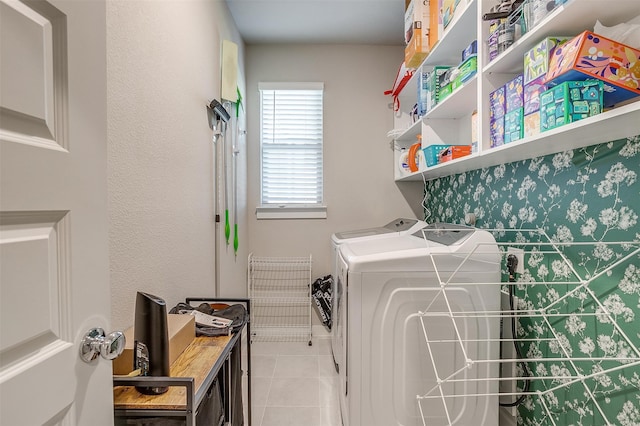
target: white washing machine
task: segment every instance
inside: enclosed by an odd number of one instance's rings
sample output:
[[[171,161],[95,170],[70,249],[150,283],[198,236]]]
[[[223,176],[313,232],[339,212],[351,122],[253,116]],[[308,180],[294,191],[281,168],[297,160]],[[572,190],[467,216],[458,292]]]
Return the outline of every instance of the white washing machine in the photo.
[[[412,234],[427,226],[426,222],[416,219],[398,218],[380,227],[361,229],[357,230],[340,232],[333,234],[331,238],[331,253],[333,264],[333,269],[332,274],[333,278],[332,295],[332,315],[331,344],[335,367],[338,372],[340,367],[334,351],[340,350],[343,330],[335,325],[342,323],[339,319],[341,312],[339,308],[342,294],[341,289],[337,288],[336,284],[336,280],[338,269],[338,249],[342,244],[363,241],[370,241]]]
[[[492,234],[460,225],[434,224],[415,235],[344,244],[339,247],[339,268],[336,283],[343,293],[338,310],[342,311],[338,326],[343,332],[335,354],[340,364],[340,404],[344,426],[401,426],[446,425],[469,426],[473,425],[498,426],[498,381],[485,379],[498,377],[498,363],[469,362],[469,360],[494,360],[499,358],[499,319],[497,315],[472,315],[453,319],[449,312],[494,312],[500,309],[500,285],[480,285],[500,282],[500,254]],[[441,289],[441,282],[447,283],[445,293]],[[446,380],[438,388],[438,379]]]

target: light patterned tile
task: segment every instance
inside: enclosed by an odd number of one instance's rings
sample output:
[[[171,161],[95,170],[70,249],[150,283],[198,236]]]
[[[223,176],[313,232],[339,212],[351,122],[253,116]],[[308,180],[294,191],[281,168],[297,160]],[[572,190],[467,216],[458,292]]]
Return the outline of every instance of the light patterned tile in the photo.
[[[269,395],[271,384],[272,379],[268,378],[260,378],[252,377],[251,402],[252,406],[265,406]]]
[[[319,407],[319,382],[318,378],[274,378],[271,382],[271,386],[266,406],[269,407],[300,407],[304,406],[309,407]]]
[[[338,376],[335,367],[334,361],[332,355],[319,355],[318,358],[318,363],[319,369],[318,373],[320,377],[333,377]]]
[[[279,345],[282,343],[274,342],[254,342],[251,346],[252,355],[277,355],[279,351]]]
[[[261,426],[320,426],[320,407],[266,407],[262,421]]]
[[[318,356],[300,355],[282,355],[277,357],[274,374],[274,378],[290,378],[313,377],[318,377],[319,366],[318,365]]]
[[[319,355],[330,355],[332,354],[331,349],[331,339],[329,338],[322,338],[320,339],[315,339],[313,343],[313,344],[317,346]]]
[[[252,356],[252,360],[251,373],[252,377],[273,377],[275,368],[276,366],[277,356],[273,355],[256,355]]]
[[[282,342],[278,344],[278,355],[317,355],[318,353],[317,345],[310,346],[305,342]]]
[[[342,423],[339,408],[338,406],[329,406],[327,407],[320,407],[320,426],[342,426]]]
[[[319,377],[319,390],[320,406],[323,407],[328,406],[335,407],[339,407],[339,377]]]

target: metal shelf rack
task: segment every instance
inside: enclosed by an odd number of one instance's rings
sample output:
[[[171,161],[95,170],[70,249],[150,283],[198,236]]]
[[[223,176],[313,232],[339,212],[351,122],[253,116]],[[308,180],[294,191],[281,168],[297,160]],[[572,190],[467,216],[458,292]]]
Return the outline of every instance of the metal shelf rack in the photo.
[[[300,341],[307,341],[310,346],[312,342],[311,314],[312,310],[311,297],[311,273],[312,257],[257,257],[250,253],[248,261],[248,292],[251,303],[251,319],[252,329],[251,340],[256,341],[275,341],[279,342]]]
[[[637,286],[634,276],[629,276],[640,256],[640,241],[596,242],[560,242],[538,229],[489,230],[508,242],[498,243],[504,264],[513,247],[523,255],[524,267],[513,283],[500,282],[472,283],[481,286],[500,286],[502,294],[510,298],[507,285],[512,284],[513,308],[503,306],[499,311],[469,311],[454,308],[448,303],[431,303],[418,312],[424,340],[429,354],[442,354],[445,347],[462,354],[454,366],[432,355],[428,361],[435,382],[415,398],[423,425],[454,425],[458,409],[470,398],[497,397],[510,403],[524,394],[524,405],[541,407],[545,425],[561,426],[566,423],[567,416],[581,416],[581,424],[616,425],[618,420],[604,404],[617,397],[637,394],[640,383],[640,354],[633,310],[622,303],[620,293],[625,291],[625,286]],[[463,325],[471,319],[478,321],[497,318],[504,322],[502,336],[485,339],[467,338]],[[438,272],[438,254],[431,254],[430,259],[441,283],[438,296],[446,302],[448,289],[467,284],[456,281],[456,273],[474,253],[469,253],[460,258],[460,265],[455,272]],[[520,358],[514,351],[503,351],[499,358],[474,359],[470,348],[479,344],[513,349],[514,341],[522,349]],[[430,318],[450,322],[451,338],[432,338],[438,333],[430,325]],[[487,364],[500,367],[491,369],[496,375],[476,379],[469,371]],[[609,376],[627,377],[628,389],[608,389]],[[568,391],[579,392],[585,397],[581,400],[566,401]],[[522,375],[527,370],[531,388],[526,392]],[[440,410],[440,419],[434,424],[432,414],[434,405]],[[516,337],[511,336],[510,318],[516,319]],[[598,258],[595,267],[587,262],[574,259]],[[487,380],[491,383],[484,392],[477,392]],[[473,252],[482,251],[482,247],[475,247]],[[442,365],[449,365],[445,372]]]

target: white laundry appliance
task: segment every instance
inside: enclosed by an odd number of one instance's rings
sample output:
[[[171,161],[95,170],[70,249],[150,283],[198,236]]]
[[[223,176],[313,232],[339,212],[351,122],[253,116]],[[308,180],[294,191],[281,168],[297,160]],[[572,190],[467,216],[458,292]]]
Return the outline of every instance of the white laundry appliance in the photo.
[[[344,426],[421,426],[425,425],[498,426],[498,381],[485,379],[498,377],[498,364],[484,361],[499,359],[499,327],[500,291],[500,253],[492,235],[488,232],[458,225],[433,224],[413,235],[343,244],[339,249],[339,269],[335,284],[343,294],[338,309],[342,312],[337,325],[343,332],[335,354],[340,365],[340,405]]]
[[[339,318],[341,312],[339,308],[341,293],[335,284],[338,268],[338,249],[341,244],[362,241],[369,241],[413,234],[428,225],[423,220],[404,218],[398,218],[380,227],[361,229],[349,231],[338,232],[332,235],[331,240],[331,253],[333,264],[333,269],[332,274],[333,278],[332,295],[332,316],[331,341],[332,353],[337,350],[341,346],[342,334],[342,329],[335,326],[340,323]],[[334,363],[337,371],[339,371],[339,365],[334,353]]]

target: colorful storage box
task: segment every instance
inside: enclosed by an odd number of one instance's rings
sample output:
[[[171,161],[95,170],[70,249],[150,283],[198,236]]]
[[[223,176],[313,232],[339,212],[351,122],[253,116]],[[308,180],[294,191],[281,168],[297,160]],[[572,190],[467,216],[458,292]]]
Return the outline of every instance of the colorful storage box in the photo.
[[[588,80],[584,81],[567,81],[544,92],[540,96],[540,125],[541,131],[545,131],[591,116],[599,114],[602,110],[603,94],[603,85],[602,81],[596,80]]]
[[[441,151],[449,147],[451,145],[430,145],[424,148],[423,147],[423,152],[426,164],[430,167],[438,164]]]
[[[469,155],[471,154],[471,145],[453,145],[446,148],[440,152],[440,162],[445,162],[450,161],[454,159]]]
[[[500,146],[504,144],[504,116],[496,119],[490,119],[490,138],[491,148],[495,147]]]
[[[505,85],[501,87],[494,91],[490,93],[489,97],[490,120],[501,118],[503,117],[506,111]]]
[[[640,51],[589,31],[585,31],[555,50],[551,58],[546,82],[551,86],[567,81],[573,80],[598,79],[604,82],[605,86],[604,97],[604,106],[608,107],[640,95]]]
[[[463,84],[476,74],[477,70],[477,55],[473,55],[468,58],[458,66],[458,73],[453,83],[454,83],[455,89]]]
[[[505,113],[513,112],[522,108],[524,103],[523,90],[523,75],[521,74],[515,78],[507,83],[505,86]]]
[[[425,71],[419,70],[415,73],[417,73],[417,115],[420,117],[424,116],[428,110],[427,103],[428,103],[429,93],[428,81],[429,73]]]
[[[549,69],[549,63],[556,48],[569,40],[569,37],[547,37],[527,52],[524,56],[524,85],[540,77],[545,76]]]
[[[516,110],[506,113],[504,119],[504,143],[514,142],[523,138],[523,107]]]
[[[477,40],[472,41],[469,46],[462,51],[462,62],[466,61],[469,58],[474,55],[477,55]]]
[[[524,109],[524,114],[525,116],[533,113],[540,110],[540,94],[546,90],[547,88],[544,82],[545,78],[546,77],[542,76],[524,85],[523,99]]]
[[[524,116],[524,138],[534,136],[540,133],[540,110]]]
[[[441,101],[441,94],[440,96],[441,86],[440,87],[441,76],[451,67],[441,66],[435,66],[430,72],[427,81],[427,87],[429,94],[427,100],[427,111],[428,111],[435,107],[437,103]]]
[[[442,11],[443,26],[446,30],[447,27],[453,20],[459,7],[460,6],[464,6],[466,3],[466,1],[456,0],[444,0],[441,11]],[[462,3],[462,5],[459,4]]]

